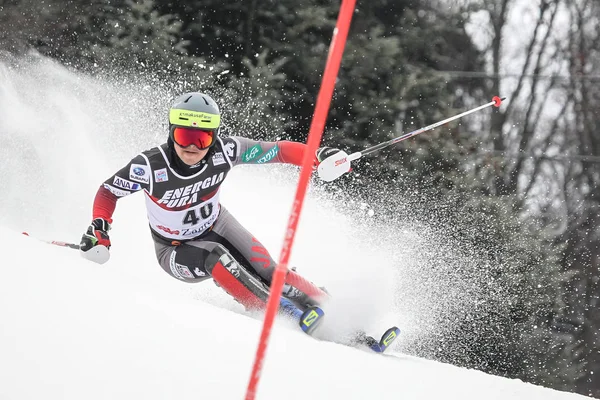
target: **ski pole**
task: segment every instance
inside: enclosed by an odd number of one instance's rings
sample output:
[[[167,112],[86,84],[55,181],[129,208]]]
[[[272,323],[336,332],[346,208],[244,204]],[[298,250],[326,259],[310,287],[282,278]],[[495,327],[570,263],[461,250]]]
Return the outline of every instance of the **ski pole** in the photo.
[[[402,135],[393,139],[386,141],[368,148],[362,151],[356,152],[349,155],[345,152],[341,151],[328,158],[319,164],[318,171],[320,178],[325,181],[331,181],[339,177],[350,170],[350,163],[364,156],[385,148],[422,133],[436,128],[440,126],[491,106],[499,108],[505,97],[494,96],[492,101],[462,113],[408,133]]]
[[[363,156],[372,153],[409,138],[430,130],[434,129],[447,123],[458,119],[475,112],[491,106],[499,108],[502,102],[505,98],[501,98],[497,96],[494,96],[491,102],[485,104],[462,113],[430,125],[405,134],[390,140],[368,148],[360,152],[355,152],[348,156],[348,161],[352,161],[358,159]]]
[[[34,238],[44,243],[72,249],[77,250],[81,250],[80,254],[85,258],[98,264],[102,264],[108,261],[110,257],[109,251],[107,247],[99,245],[93,247],[87,251],[83,251],[78,244],[52,240],[50,241]],[[21,233],[26,236],[31,237],[26,231]]]
[[[37,239],[45,243],[60,246],[62,247],[66,247],[79,250],[80,249],[80,245],[72,243],[69,243],[61,241],[53,241],[55,240],[50,241],[39,239]],[[23,235],[31,237],[28,232],[22,232]]]

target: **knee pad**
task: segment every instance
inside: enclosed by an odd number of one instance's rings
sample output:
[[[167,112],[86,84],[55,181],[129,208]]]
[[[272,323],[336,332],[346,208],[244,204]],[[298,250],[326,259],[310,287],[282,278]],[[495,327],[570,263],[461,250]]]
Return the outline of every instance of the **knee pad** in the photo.
[[[225,247],[217,243],[213,243],[212,247],[205,249],[210,252],[205,259],[204,266],[208,274],[213,275],[213,271],[218,263],[220,263],[224,266],[229,264],[232,262],[236,262],[230,254]]]
[[[215,246],[211,250],[205,262],[205,268],[219,286],[248,309],[256,310],[264,308],[266,304],[269,294],[268,288],[260,281],[249,273],[243,266],[239,264],[223,246],[215,243]]]

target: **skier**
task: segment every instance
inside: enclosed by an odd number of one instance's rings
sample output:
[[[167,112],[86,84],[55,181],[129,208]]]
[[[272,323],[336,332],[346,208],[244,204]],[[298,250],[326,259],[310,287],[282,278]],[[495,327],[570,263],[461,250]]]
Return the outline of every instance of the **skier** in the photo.
[[[97,245],[111,246],[109,232],[117,199],[143,190],[150,228],[159,265],[170,275],[185,282],[200,282],[210,278],[247,308],[264,308],[276,263],[262,244],[231,215],[220,203],[220,187],[232,167],[242,164],[288,163],[301,166],[306,144],[287,141],[268,142],[233,136],[220,137],[221,119],[219,108],[211,97],[202,93],[192,92],[180,96],[171,107],[169,114],[169,135],[166,143],[143,152],[135,157],[100,186],[93,203],[93,220],[81,238],[81,250],[86,251]],[[282,294],[281,311],[297,318],[304,332],[311,333],[324,315],[318,304],[327,295],[295,273],[296,281],[303,283],[310,293],[306,293],[286,283]],[[332,148],[322,148],[317,151],[318,162],[340,151]]]

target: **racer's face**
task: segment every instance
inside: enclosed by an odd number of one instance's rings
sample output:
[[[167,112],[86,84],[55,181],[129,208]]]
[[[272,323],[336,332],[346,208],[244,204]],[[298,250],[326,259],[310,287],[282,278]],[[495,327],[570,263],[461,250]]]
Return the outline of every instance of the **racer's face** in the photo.
[[[176,143],[174,143],[174,146],[176,153],[179,157],[185,164],[190,166],[194,165],[198,163],[205,157],[209,150],[210,149],[206,149],[200,150],[194,144],[184,148],[180,146]]]

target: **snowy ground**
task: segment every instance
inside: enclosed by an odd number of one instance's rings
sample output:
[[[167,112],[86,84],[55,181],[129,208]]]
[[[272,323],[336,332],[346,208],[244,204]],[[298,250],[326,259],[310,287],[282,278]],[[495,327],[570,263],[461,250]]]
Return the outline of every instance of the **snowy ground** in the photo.
[[[232,310],[221,308],[194,297],[183,283],[158,287],[142,276],[145,267],[150,274],[159,267],[153,265],[135,266],[115,255],[107,265],[99,266],[80,258],[78,252],[45,244],[2,227],[0,231],[0,242],[9,256],[3,264],[0,296],[0,399],[243,399],[262,321]],[[258,399],[442,399],[449,400],[512,399],[569,399],[577,396],[396,353],[384,356],[312,339],[281,320],[274,331],[258,395]]]
[[[168,276],[156,263],[141,194],[120,200],[113,219],[111,262],[101,266],[86,261],[75,251],[46,244],[34,239],[77,241],[90,221],[93,196],[101,183],[137,153],[165,140],[166,106],[177,90],[159,86],[98,80],[69,70],[44,58],[12,65],[0,64],[0,243],[2,258],[0,277],[0,400],[42,399],[241,399],[244,395],[262,323],[259,316],[246,316],[241,307],[210,282],[191,286]],[[575,396],[400,354],[421,354],[418,345],[454,326],[451,318],[461,318],[487,293],[477,281],[454,272],[471,263],[479,267],[477,260],[453,255],[453,247],[425,234],[423,227],[400,223],[382,225],[368,218],[381,212],[373,206],[334,199],[312,186],[302,215],[291,262],[302,274],[335,294],[335,302],[327,310],[327,324],[347,331],[359,326],[374,334],[396,324],[404,331],[387,357],[309,338],[287,321],[277,321],[258,393],[258,399],[512,399],[567,399]],[[234,169],[223,185],[222,203],[278,258],[298,174],[293,167],[245,166]],[[29,230],[31,238],[19,234]]]

